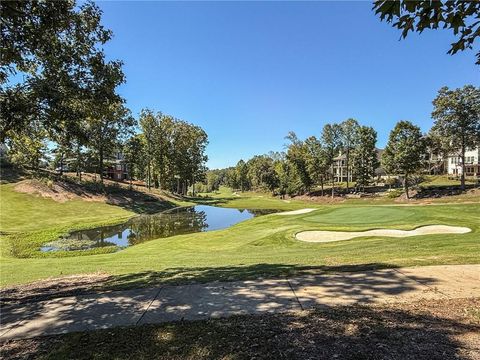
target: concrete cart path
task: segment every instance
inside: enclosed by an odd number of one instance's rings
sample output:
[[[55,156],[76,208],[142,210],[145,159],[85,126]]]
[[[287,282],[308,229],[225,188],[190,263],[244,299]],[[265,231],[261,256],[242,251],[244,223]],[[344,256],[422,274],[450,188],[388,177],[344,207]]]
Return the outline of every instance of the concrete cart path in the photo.
[[[459,298],[480,296],[480,265],[452,265],[448,266],[430,266],[353,272],[321,273],[280,279],[213,283],[116,291],[60,298],[1,308],[0,327],[0,341],[10,339],[31,337],[120,326],[127,326],[183,320],[191,320],[230,316],[236,314],[251,314],[269,312],[282,312],[292,310],[300,310],[315,306],[345,305],[359,303],[375,303],[403,301],[414,301],[421,298]]]

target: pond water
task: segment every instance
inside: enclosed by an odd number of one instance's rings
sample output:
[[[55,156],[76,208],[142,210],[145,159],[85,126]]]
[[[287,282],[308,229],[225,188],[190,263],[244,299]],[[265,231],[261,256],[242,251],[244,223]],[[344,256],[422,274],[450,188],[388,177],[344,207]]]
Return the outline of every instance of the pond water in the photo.
[[[98,247],[112,246],[125,247],[130,246],[153,239],[164,238],[176,235],[222,229],[229,227],[239,222],[258,216],[276,212],[275,210],[249,210],[226,208],[202,205],[191,207],[178,208],[151,215],[141,215],[133,218],[122,224],[72,232],[66,237],[50,242],[39,249],[44,252],[63,250],[67,251],[92,249]]]

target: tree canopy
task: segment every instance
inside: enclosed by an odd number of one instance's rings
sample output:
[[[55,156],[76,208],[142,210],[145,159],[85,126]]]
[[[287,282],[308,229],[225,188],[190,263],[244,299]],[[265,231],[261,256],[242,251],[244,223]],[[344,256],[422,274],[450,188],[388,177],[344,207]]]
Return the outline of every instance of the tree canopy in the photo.
[[[437,135],[436,138],[442,138],[448,153],[460,155],[462,168],[461,179],[461,185],[464,190],[465,186],[465,152],[469,149],[480,145],[480,88],[468,85],[461,88],[452,90],[447,87],[440,88],[437,96],[433,101],[434,109],[432,113],[434,124],[432,128],[432,133]]]
[[[452,43],[448,53],[453,55],[460,51],[467,49],[472,49],[476,39],[480,34],[480,1],[436,1],[424,0],[420,1],[404,0],[375,0],[373,8],[376,14],[378,14],[381,20],[390,23],[395,27],[402,31],[401,35],[404,39],[411,32],[416,32],[421,33],[426,29],[436,29],[440,28],[452,30],[456,40]],[[477,64],[480,64],[480,52],[476,52]]]

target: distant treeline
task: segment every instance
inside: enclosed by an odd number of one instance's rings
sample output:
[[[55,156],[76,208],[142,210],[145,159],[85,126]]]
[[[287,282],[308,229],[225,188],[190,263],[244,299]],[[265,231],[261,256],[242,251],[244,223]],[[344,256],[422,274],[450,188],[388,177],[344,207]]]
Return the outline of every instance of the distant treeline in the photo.
[[[422,134],[420,128],[408,121],[399,121],[391,132],[386,146],[379,161],[376,148],[377,134],[373,127],[362,126],[354,119],[349,119],[337,124],[325,124],[319,137],[312,136],[302,141],[291,131],[287,136],[286,152],[272,152],[266,155],[258,155],[246,161],[240,160],[235,167],[208,171],[201,190],[208,192],[217,190],[221,184],[240,191],[253,190],[269,191],[279,195],[294,195],[303,194],[318,186],[323,190],[325,183],[331,185],[332,196],[335,192],[336,166],[345,169],[346,187],[347,192],[351,189],[349,179],[354,178],[356,189],[360,190],[371,183],[375,178],[377,168],[381,165],[383,171],[389,175],[401,175],[407,198],[410,179],[413,175],[428,171],[433,161],[444,162],[449,155],[459,157],[462,170],[460,174],[461,187],[465,189],[465,151],[480,146],[480,88],[468,84],[462,88],[451,90],[446,87],[440,89],[437,96],[433,101],[432,119],[435,123],[427,134]],[[342,153],[342,158],[335,158]]]

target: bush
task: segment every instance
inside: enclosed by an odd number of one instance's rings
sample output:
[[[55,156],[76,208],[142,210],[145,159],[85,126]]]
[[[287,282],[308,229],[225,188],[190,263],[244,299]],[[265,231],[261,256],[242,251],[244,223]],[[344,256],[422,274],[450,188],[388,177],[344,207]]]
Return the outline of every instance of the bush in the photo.
[[[390,198],[397,198],[402,195],[404,191],[402,190],[404,189],[394,189],[396,190],[389,191],[387,197]]]

